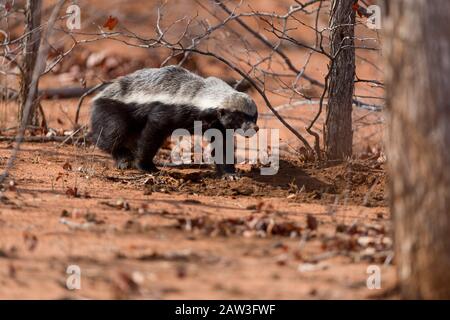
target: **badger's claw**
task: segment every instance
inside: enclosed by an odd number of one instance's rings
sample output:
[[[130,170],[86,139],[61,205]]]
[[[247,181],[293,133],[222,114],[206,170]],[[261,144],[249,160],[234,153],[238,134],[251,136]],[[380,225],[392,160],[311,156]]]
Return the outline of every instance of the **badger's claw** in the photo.
[[[132,168],[132,161],[131,161],[127,159],[120,159],[116,161],[116,167],[119,169],[123,170]]]
[[[236,173],[226,173],[222,174],[222,176],[223,181],[224,180],[231,181],[236,181],[240,179],[242,177]]]

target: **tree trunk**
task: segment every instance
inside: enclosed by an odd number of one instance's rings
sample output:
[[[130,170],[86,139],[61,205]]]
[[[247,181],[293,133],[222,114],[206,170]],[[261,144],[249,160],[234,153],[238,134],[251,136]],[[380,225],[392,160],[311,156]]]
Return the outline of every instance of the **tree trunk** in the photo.
[[[450,0],[397,0],[386,2],[386,15],[384,23],[386,30],[385,54],[387,61],[386,77],[389,131],[388,146],[388,157],[390,169],[390,190],[391,208],[395,224],[396,261],[402,294],[403,298],[438,299],[450,299],[450,103],[450,29],[449,24]]]
[[[355,13],[352,7],[354,0],[332,0],[330,17],[331,39],[331,54],[334,58],[330,64],[329,89],[329,99],[326,114],[326,120],[324,128],[324,134],[325,150],[327,158],[331,160],[344,159],[351,156],[352,152],[352,140],[353,136],[352,127],[352,100],[354,89],[355,63],[354,34]]]
[[[32,103],[28,119],[23,119],[24,113],[24,108],[30,88],[32,84],[32,77],[40,45],[41,37],[40,25],[41,23],[41,18],[42,0],[27,0],[25,11],[25,24],[24,51],[22,69],[22,75],[20,87],[19,102],[19,115],[18,113],[19,121],[21,122],[26,120],[30,125],[39,125],[38,120],[38,99],[37,90],[35,90],[36,94],[32,99]]]

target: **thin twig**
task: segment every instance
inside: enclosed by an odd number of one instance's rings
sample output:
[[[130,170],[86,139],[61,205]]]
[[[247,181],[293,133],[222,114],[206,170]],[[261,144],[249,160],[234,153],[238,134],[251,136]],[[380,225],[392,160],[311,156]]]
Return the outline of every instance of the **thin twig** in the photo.
[[[32,103],[33,103],[32,98],[35,94],[37,89],[37,84],[42,72],[45,68],[45,62],[49,49],[48,40],[53,32],[53,26],[56,21],[58,13],[66,0],[60,0],[55,6],[49,19],[44,37],[42,37],[42,44],[37,56],[30,87],[24,107],[23,112],[23,117],[19,132],[15,139],[16,144],[13,150],[4,170],[0,176],[0,184],[3,184],[8,175],[10,170],[13,166],[16,158],[20,149],[20,146],[24,138],[24,135],[31,109]]]
[[[75,118],[74,123],[74,128],[77,128],[79,119],[79,115],[82,104],[85,98],[86,97],[94,92],[99,89],[111,83],[109,82],[103,82],[105,83],[101,83],[93,87],[84,93],[80,98],[78,102]]]

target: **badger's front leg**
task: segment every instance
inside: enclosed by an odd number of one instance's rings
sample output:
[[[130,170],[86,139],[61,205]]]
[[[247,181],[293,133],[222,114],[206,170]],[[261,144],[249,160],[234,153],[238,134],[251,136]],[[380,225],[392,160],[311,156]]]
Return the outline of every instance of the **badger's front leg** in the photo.
[[[227,137],[226,130],[222,125],[218,125],[214,127],[221,132],[222,136],[222,145],[217,147],[221,147],[222,155],[222,159],[218,159],[220,163],[215,164],[217,174],[220,176],[226,176],[224,177],[230,176],[234,177],[236,175],[236,171],[234,163],[235,159],[234,140],[234,136]],[[212,155],[215,159],[216,155],[216,147],[212,152]],[[227,163],[227,158],[230,160],[232,159],[232,163]],[[214,138],[209,141],[214,144]],[[227,156],[227,152],[229,153],[228,158]]]
[[[153,172],[158,171],[152,160],[162,145],[166,137],[165,132],[166,132],[164,123],[158,122],[154,120],[148,118],[139,138],[137,145],[136,167],[140,170],[148,172]]]

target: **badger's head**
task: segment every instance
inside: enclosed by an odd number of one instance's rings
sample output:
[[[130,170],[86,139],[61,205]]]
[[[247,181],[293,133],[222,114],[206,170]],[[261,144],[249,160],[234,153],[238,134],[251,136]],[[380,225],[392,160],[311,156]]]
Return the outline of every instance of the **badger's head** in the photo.
[[[258,116],[257,108],[255,103],[246,93],[235,93],[226,100],[221,108],[218,109],[219,116],[219,120],[226,129],[232,129],[237,130],[238,133],[244,136],[249,137],[253,136],[259,129],[256,123]]]

